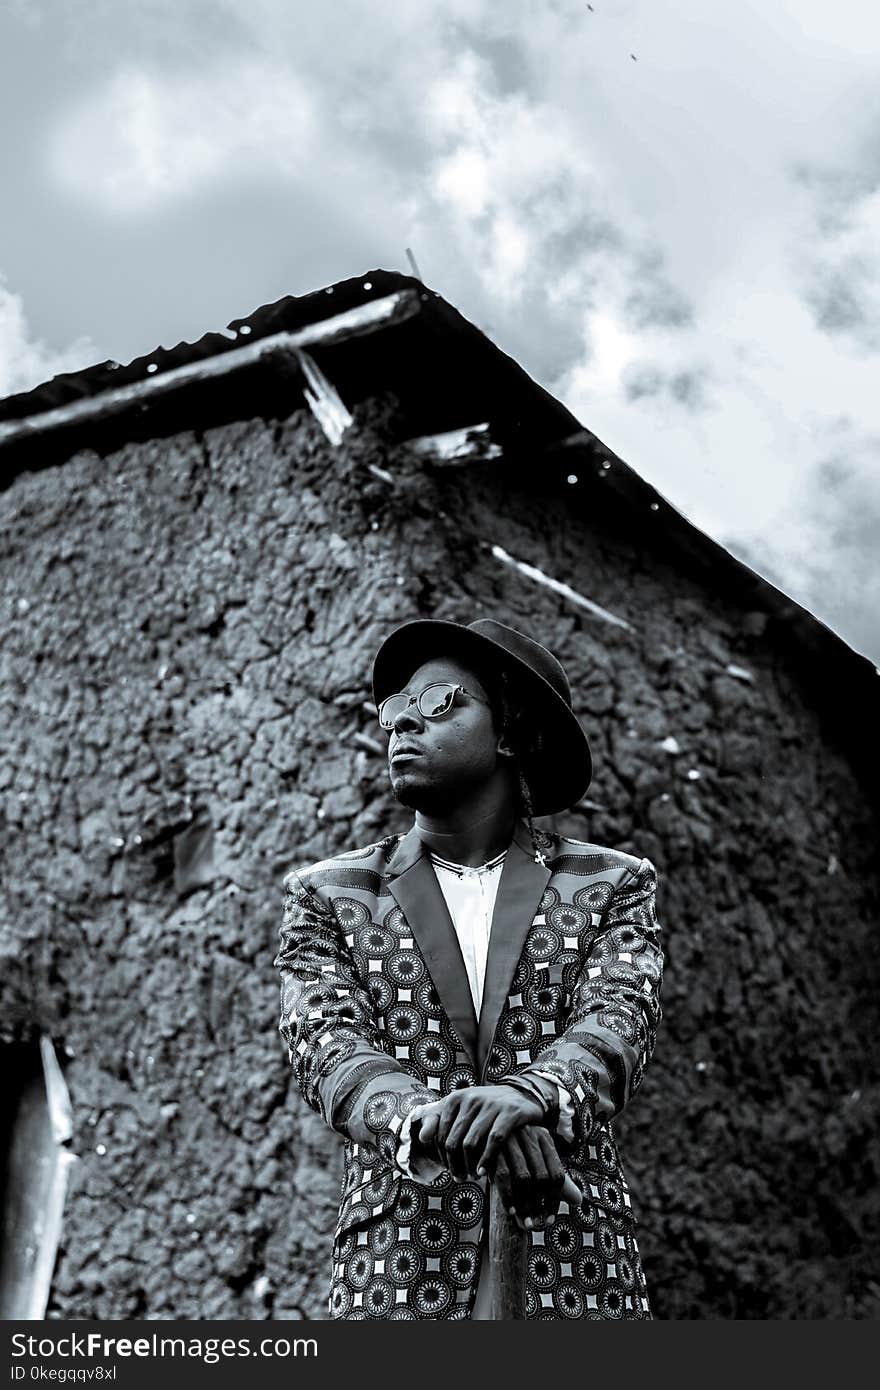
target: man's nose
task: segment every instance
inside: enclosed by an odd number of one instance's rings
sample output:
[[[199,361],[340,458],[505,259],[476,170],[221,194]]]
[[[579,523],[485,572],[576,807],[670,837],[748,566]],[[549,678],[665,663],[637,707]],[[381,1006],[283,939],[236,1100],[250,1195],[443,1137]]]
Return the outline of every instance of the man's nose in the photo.
[[[418,709],[417,702],[411,702],[394,719],[393,724],[395,731],[399,734],[406,730],[419,729],[424,728],[424,720]]]

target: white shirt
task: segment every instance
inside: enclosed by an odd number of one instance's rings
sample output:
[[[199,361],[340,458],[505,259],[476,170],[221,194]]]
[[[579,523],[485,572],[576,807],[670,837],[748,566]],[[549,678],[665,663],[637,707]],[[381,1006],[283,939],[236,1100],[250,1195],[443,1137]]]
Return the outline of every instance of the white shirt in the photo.
[[[507,852],[503,851],[480,867],[461,866],[431,853],[430,858],[456,932],[467,973],[476,1016],[480,1016],[492,919],[498,886]]]

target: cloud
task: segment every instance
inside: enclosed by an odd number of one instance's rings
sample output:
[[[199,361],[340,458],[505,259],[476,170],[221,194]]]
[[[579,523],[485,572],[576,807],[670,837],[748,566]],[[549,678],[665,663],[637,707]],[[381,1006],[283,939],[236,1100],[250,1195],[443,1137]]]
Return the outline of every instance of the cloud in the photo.
[[[50,166],[58,184],[116,217],[131,218],[194,195],[219,182],[263,172],[291,176],[304,169],[313,157],[313,108],[305,80],[282,63],[251,59],[215,62],[207,71],[189,68],[172,70],[126,67],[77,104],[55,131],[50,150]]]
[[[21,297],[11,291],[0,276],[0,397],[27,391],[61,373],[76,370],[97,357],[93,344],[86,338],[81,338],[62,349],[54,348],[33,337],[27,321]]]
[[[629,402],[637,402],[648,398],[665,397],[688,410],[697,411],[707,409],[709,405],[706,395],[706,389],[710,375],[707,368],[700,368],[671,372],[656,365],[637,363],[630,363],[620,376],[626,398]]]
[[[80,296],[91,325],[103,311],[135,352],[225,322],[233,312],[379,264],[406,270],[404,248],[412,245],[424,276],[694,521],[733,548],[748,546],[820,613],[846,611],[848,594],[870,599],[852,575],[853,542],[845,533],[845,508],[857,509],[880,427],[875,356],[880,344],[878,27],[861,0],[768,0],[766,5],[724,6],[707,25],[704,0],[658,6],[647,0],[606,0],[590,15],[581,1],[427,0],[415,7],[388,0],[340,0],[332,6],[291,6],[287,0],[155,0],[135,11],[107,0],[58,1],[44,32],[77,56],[25,129],[50,130],[48,169],[34,137],[32,220],[44,214],[39,174],[80,232],[76,277],[44,255],[55,300]],[[836,568],[816,525],[824,501],[836,518],[828,534],[847,562]],[[832,487],[834,460],[852,470]],[[839,418],[854,422],[845,438],[834,433]]]
[[[877,602],[880,579],[880,432],[865,432],[847,417],[828,422],[816,439],[817,461],[807,474],[803,486],[793,498],[788,524],[780,534],[775,566],[790,592],[795,592],[800,602],[817,612],[858,649],[875,658],[880,654],[880,613]]]
[[[875,193],[860,200],[850,211],[844,227],[827,237],[816,257],[804,293],[813,310],[818,327],[825,332],[848,339],[853,346],[870,353],[880,352],[880,188]]]

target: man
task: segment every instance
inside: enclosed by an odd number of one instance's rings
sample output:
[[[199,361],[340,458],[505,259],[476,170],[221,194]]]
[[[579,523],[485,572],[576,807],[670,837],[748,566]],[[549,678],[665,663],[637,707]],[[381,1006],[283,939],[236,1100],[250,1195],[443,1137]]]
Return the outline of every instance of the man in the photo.
[[[532,817],[563,811],[585,794],[593,770],[587,739],[572,710],[569,683],[559,662],[541,644],[505,625],[484,618],[466,625],[430,619],[403,624],[386,639],[373,662],[373,692],[382,726],[389,731],[389,776],[396,799],[416,812],[412,829],[288,875],[278,966],[282,979],[281,1029],[303,1097],[346,1142],[343,1193],[334,1237],[330,1313],[342,1319],[474,1319],[498,1317],[497,1270],[486,1256],[491,1190],[500,1195],[518,1231],[521,1297],[509,1316],[551,1319],[650,1318],[627,1185],[610,1125],[636,1091],[655,1046],[662,969],[653,865],[637,857],[533,828]]]

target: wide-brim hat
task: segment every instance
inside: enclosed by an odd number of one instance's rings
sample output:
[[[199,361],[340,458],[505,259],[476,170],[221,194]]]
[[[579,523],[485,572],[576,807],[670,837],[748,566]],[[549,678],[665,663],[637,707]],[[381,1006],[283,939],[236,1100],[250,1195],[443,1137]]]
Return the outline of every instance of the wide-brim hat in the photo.
[[[433,657],[452,656],[507,672],[541,735],[541,750],[522,764],[529,788],[534,815],[548,815],[568,809],[585,794],[592,777],[592,759],[587,737],[573,711],[569,681],[560,662],[547,648],[518,630],[491,619],[479,619],[466,625],[446,620],[412,620],[393,630],[381,645],[374,660],[372,678],[373,698],[377,706],[389,695],[399,692],[416,669]]]

